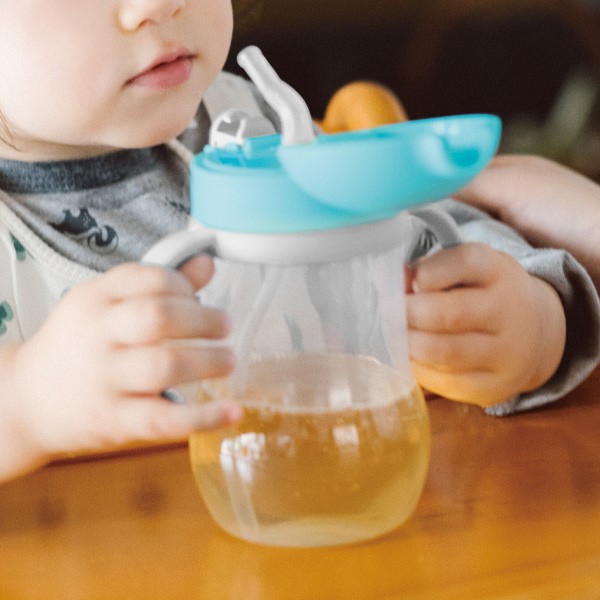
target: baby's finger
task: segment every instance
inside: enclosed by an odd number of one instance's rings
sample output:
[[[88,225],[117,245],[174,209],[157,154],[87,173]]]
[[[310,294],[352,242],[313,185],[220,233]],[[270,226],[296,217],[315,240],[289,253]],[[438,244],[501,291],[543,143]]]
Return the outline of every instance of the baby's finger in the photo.
[[[407,295],[406,302],[407,321],[409,328],[423,331],[443,333],[459,333],[474,331],[494,333],[497,329],[495,315],[498,308],[490,304],[488,292],[480,288],[467,288],[463,287],[440,292],[412,294]]]
[[[491,370],[497,359],[490,336],[483,333],[473,332],[458,334],[434,334],[410,329],[408,333],[408,343],[410,360],[429,368],[448,373],[454,372],[481,371]]]
[[[413,264],[414,271],[412,289],[416,293],[446,290],[461,286],[473,286],[484,285],[494,280],[496,272],[490,267],[493,257],[491,249],[483,244],[473,243],[467,243],[441,250]]]
[[[105,332],[112,345],[128,345],[151,344],[165,340],[202,338],[219,339],[227,336],[230,330],[230,321],[228,315],[220,310],[205,307],[200,305],[194,296],[166,296],[136,297],[114,305],[108,309]]]
[[[101,276],[89,282],[99,286],[99,291],[114,301],[124,300],[129,298],[150,295],[180,295],[195,296],[196,290],[193,284],[180,272],[174,269],[147,265],[132,262],[114,267]]]
[[[204,255],[199,255],[192,258],[179,267],[180,272],[184,275],[196,290],[197,290],[205,286],[211,278],[214,273],[214,263],[211,257]]]
[[[117,413],[118,422],[124,433],[124,439],[132,439],[142,441],[176,441],[187,438],[193,432],[213,429],[226,426],[238,421],[242,415],[242,409],[239,405],[229,401],[198,404],[175,405],[163,399],[157,398],[135,398],[125,399],[114,406]]]
[[[226,347],[201,347],[197,345],[180,343],[182,344],[166,344],[121,350],[116,353],[109,372],[106,377],[111,388],[132,395],[159,395],[164,389],[209,378],[222,377],[231,373],[235,365],[233,351]]]

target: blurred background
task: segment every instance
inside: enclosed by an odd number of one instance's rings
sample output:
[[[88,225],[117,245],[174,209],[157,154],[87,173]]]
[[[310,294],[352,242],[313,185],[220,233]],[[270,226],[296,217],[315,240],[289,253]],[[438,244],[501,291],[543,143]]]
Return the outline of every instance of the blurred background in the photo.
[[[234,55],[247,44],[257,44],[280,75],[303,95],[315,119],[322,117],[329,98],[345,83],[366,79],[386,85],[399,97],[411,119],[466,113],[491,112],[503,118],[504,130],[501,152],[535,152],[562,162],[600,181],[600,0],[368,0],[263,0],[260,8],[242,8],[227,69],[241,74]]]

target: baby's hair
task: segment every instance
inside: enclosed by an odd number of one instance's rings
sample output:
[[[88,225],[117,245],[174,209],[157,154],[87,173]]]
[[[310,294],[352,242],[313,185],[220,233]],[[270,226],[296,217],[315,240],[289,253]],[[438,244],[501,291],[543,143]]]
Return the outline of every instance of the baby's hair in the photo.
[[[263,4],[263,0],[232,0],[234,19],[236,29],[243,29],[250,26],[257,21],[261,13]]]

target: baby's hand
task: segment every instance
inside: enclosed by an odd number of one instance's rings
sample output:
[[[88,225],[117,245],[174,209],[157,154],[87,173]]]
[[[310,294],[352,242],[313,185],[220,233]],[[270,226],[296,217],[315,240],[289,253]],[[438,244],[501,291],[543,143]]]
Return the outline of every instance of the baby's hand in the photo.
[[[409,292],[407,299],[407,313],[409,332],[409,351],[416,379],[425,389],[451,399],[486,406],[508,400],[516,395],[539,387],[553,375],[563,355],[566,332],[565,316],[559,296],[549,284],[528,274],[512,257],[482,244],[469,243],[435,253],[407,269]]]
[[[195,291],[207,282],[213,271],[212,261],[207,257],[199,257],[187,263],[183,273],[134,263],[120,266],[69,291],[37,333],[15,352],[14,402],[20,427],[45,458],[57,453],[105,449],[136,440],[169,440],[180,439],[195,430],[220,426],[238,418],[240,409],[234,404],[174,405],[161,397],[162,391],[172,386],[230,373],[235,360],[229,348],[202,348],[172,341],[199,338],[221,339],[228,334],[228,320],[222,312],[204,307],[196,300]]]

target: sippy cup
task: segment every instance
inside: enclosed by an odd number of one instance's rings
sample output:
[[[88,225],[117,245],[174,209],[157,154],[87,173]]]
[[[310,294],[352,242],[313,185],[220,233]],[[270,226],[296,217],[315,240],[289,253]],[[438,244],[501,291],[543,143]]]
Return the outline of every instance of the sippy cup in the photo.
[[[215,256],[216,274],[201,294],[202,303],[227,310],[234,322],[230,342],[236,351],[237,367],[230,377],[198,383],[193,401],[233,397],[245,408],[241,422],[224,429],[194,434],[190,439],[191,465],[206,507],[219,525],[234,536],[266,545],[306,547],[345,544],[374,538],[394,530],[411,515],[419,499],[429,467],[430,432],[425,400],[411,373],[406,338],[403,267],[424,224],[441,247],[460,243],[460,236],[452,221],[430,204],[460,188],[485,166],[496,150],[500,132],[500,120],[490,115],[469,115],[402,123],[364,131],[318,136],[305,103],[295,91],[280,80],[257,48],[249,47],[237,59],[281,120],[282,134],[275,134],[269,122],[234,110],[225,112],[213,125],[209,145],[193,159],[191,193],[193,226],[158,243],[144,258],[145,262],[175,266],[203,251]]]

